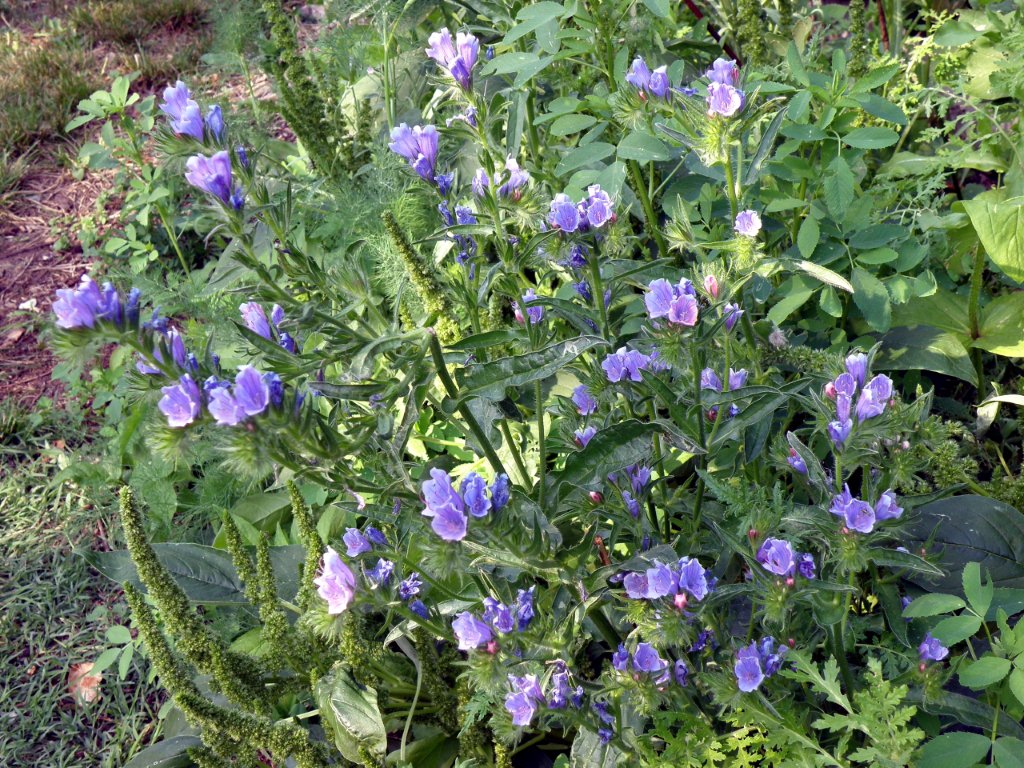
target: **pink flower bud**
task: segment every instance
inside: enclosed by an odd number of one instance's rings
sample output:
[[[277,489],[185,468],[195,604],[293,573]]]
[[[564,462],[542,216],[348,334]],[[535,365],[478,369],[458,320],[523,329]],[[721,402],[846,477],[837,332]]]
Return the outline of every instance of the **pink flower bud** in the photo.
[[[674,601],[676,608],[680,610],[684,610],[688,602],[687,594],[680,592],[675,596]]]
[[[497,654],[499,647],[497,641],[493,639],[486,644],[486,652],[491,655]]]
[[[835,400],[836,396],[836,390],[833,382],[830,382],[824,386],[824,393],[825,397],[831,400]]]
[[[601,504],[603,501],[603,495],[599,492],[593,491],[589,493],[590,500],[595,504]]]
[[[706,292],[715,299],[718,299],[719,295],[719,285],[715,275],[707,275],[704,280],[704,287]]]

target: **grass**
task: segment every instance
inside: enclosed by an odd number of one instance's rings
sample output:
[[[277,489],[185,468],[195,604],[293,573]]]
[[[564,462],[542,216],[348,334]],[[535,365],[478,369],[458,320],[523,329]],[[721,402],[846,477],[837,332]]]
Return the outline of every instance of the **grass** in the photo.
[[[114,515],[88,502],[80,489],[54,480],[60,463],[76,459],[52,448],[39,458],[0,469],[0,496],[0,751],[6,765],[36,765],[51,768],[117,768],[154,738],[158,711],[163,699],[156,684],[146,681],[145,670],[136,659],[123,682],[118,682],[116,669],[108,669],[92,704],[78,705],[69,692],[69,676],[74,665],[95,660],[107,645],[104,636],[111,625],[128,625],[119,589],[92,572],[88,565],[71,551],[77,544],[88,546],[118,527]]]

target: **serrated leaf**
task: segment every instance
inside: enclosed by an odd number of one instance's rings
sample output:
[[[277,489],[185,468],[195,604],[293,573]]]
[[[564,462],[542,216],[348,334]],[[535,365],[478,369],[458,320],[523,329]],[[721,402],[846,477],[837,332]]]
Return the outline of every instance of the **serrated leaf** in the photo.
[[[799,252],[804,259],[810,260],[819,241],[820,237],[820,231],[818,223],[812,216],[808,215],[804,219],[799,229],[797,237],[797,244]]]
[[[991,656],[985,656],[975,661],[966,663],[960,667],[959,676],[959,682],[966,687],[977,690],[985,688],[1003,680],[1010,671],[1012,663],[1007,659]]]
[[[852,270],[851,281],[854,289],[853,298],[868,324],[875,330],[883,333],[889,330],[891,323],[891,304],[888,291],[878,278],[868,271],[857,267]]]
[[[931,633],[939,642],[948,647],[975,635],[980,630],[982,622],[980,618],[972,615],[962,615],[944,619],[938,622],[933,628]]]
[[[941,735],[928,742],[919,750],[914,765],[930,768],[972,768],[987,756],[991,745],[989,738],[979,734],[963,732],[954,732]]]
[[[862,149],[880,149],[894,145],[899,140],[899,135],[893,130],[880,127],[863,127],[852,130],[842,137],[843,142],[852,147]]]
[[[903,610],[903,617],[912,618],[926,617],[949,613],[962,609],[966,606],[964,600],[954,595],[936,593],[934,594],[927,594],[917,598]]]

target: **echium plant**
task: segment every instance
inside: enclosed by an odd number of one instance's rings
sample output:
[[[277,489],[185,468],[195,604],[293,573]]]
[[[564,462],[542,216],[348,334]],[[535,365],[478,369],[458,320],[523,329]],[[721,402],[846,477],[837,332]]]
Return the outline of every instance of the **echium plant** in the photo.
[[[239,329],[253,354],[235,371],[224,370],[212,348],[200,357],[158,312],[142,323],[139,297],[91,281],[63,292],[54,307],[64,345],[115,339],[139,351],[138,384],[155,400],[164,422],[151,438],[171,454],[189,438],[218,440],[233,464],[260,477],[277,468],[324,491],[312,510],[292,485],[292,513],[303,555],[276,551],[259,535],[254,564],[235,520],[227,516],[222,536],[261,625],[259,647],[237,650],[212,632],[162,565],[129,494],[121,498],[128,548],[157,612],[132,588],[128,596],[161,678],[204,741],[188,753],[196,764],[398,765],[537,765],[552,754],[570,755],[572,765],[850,764],[907,765],[924,736],[914,717],[942,695],[950,633],[903,619],[901,603],[925,577],[941,574],[907,523],[929,499],[903,494],[929,466],[911,447],[927,421],[929,397],[905,401],[888,376],[872,371],[872,351],[819,355],[804,370],[774,365],[787,334],[763,321],[756,286],[793,261],[765,251],[762,225],[738,169],[762,163],[773,138],[751,138],[777,106],[745,91],[736,62],[720,59],[693,87],[675,87],[664,69],[636,60],[613,96],[641,103],[708,166],[722,168],[729,211],[715,225],[723,239],[698,243],[711,257],[684,267],[666,250],[639,165],[633,165],[635,210],[595,182],[579,192],[546,183],[502,143],[508,108],[476,77],[481,45],[473,34],[443,29],[428,40],[454,115],[446,126],[399,124],[389,142],[438,209],[437,259],[420,250],[392,212],[384,222],[416,295],[324,306],[303,299],[309,286],[325,288],[321,266],[290,239],[289,217],[267,199],[258,159],[225,150],[188,161],[189,182],[204,194],[253,277],[253,300],[241,304]],[[252,230],[258,222],[279,239],[269,266],[254,251]],[[206,695],[192,675],[201,675],[228,704]],[[985,708],[1002,733],[1007,716]]]

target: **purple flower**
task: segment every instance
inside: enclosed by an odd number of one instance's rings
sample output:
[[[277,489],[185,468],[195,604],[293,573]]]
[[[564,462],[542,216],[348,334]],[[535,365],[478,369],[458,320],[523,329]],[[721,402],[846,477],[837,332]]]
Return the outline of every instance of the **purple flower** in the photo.
[[[332,615],[340,614],[346,610],[354,599],[356,587],[355,576],[333,548],[327,547],[322,560],[321,573],[314,581],[318,588],[318,595],[328,603],[328,613]]]
[[[740,308],[738,304],[732,303],[726,303],[723,308],[724,325],[727,331],[731,332],[737,323],[746,311]]]
[[[221,108],[219,105],[214,105],[209,108],[205,120],[206,128],[210,136],[217,142],[222,142],[224,135],[225,125]]]
[[[438,174],[434,176],[434,181],[438,188],[439,193],[446,198],[451,191],[454,181],[454,173],[448,173],[446,174]]]
[[[258,415],[266,409],[270,400],[270,394],[268,384],[254,367],[246,365],[241,367],[236,375],[233,394],[239,405],[248,416]]]
[[[639,643],[633,655],[633,667],[638,671],[650,673],[656,673],[662,671],[667,667],[667,663],[649,643]]]
[[[56,323],[59,327],[67,329],[86,328],[93,328],[97,320],[105,313],[104,296],[96,282],[89,275],[83,275],[77,289],[60,289],[56,291],[57,299],[53,305],[53,310],[57,317]]]
[[[399,583],[398,592],[400,598],[407,601],[414,596],[419,594],[422,585],[422,581],[419,573],[413,572],[404,580]]]
[[[795,558],[792,546],[788,541],[768,537],[761,546],[757,554],[757,559],[767,571],[780,576],[788,576],[793,572],[795,565]]]
[[[169,122],[172,132],[179,136],[188,136],[199,142],[203,142],[203,120],[199,104],[191,99],[187,87],[179,80],[175,87],[164,89],[164,101],[159,108],[170,118]]]
[[[163,395],[158,404],[159,409],[165,416],[170,427],[178,428],[186,426],[196,420],[201,412],[201,394],[198,386],[191,376],[184,373],[176,384],[160,389]]]
[[[516,629],[520,632],[526,630],[534,617],[534,597],[535,587],[532,587],[528,590],[518,589],[515,607],[516,615]]]
[[[647,91],[650,86],[651,72],[642,56],[637,56],[633,61],[630,69],[625,78],[627,82],[643,93]]]
[[[587,186],[587,197],[581,204],[582,209],[580,213],[585,217],[590,227],[597,229],[601,227],[606,223],[615,219],[614,204],[607,192],[603,191],[598,184]]]
[[[168,86],[163,93],[163,101],[158,108],[173,120],[178,119],[191,100],[191,94],[184,81],[178,80],[174,86]]]
[[[478,197],[484,196],[488,187],[490,186],[490,180],[483,168],[478,168],[476,171],[471,184],[474,195]]]
[[[569,679],[569,674],[563,662],[559,662],[557,669],[551,676],[550,687],[547,697],[547,701],[549,709],[562,709],[567,705],[571,690]]]
[[[492,510],[496,512],[500,511],[508,502],[510,498],[509,483],[509,477],[503,473],[497,476],[489,489],[491,498]]]
[[[473,34],[458,32],[453,45],[451,34],[447,28],[443,29],[430,35],[428,39],[429,48],[425,50],[427,55],[448,71],[459,86],[464,90],[469,91],[472,86],[472,71],[479,55],[479,41]]]
[[[239,308],[243,321],[250,330],[264,338],[270,340],[272,339],[272,331],[264,309],[261,305],[255,302],[247,302],[240,305]]]
[[[729,371],[728,380],[729,390],[734,391],[740,389],[745,386],[748,376],[748,372],[744,369],[737,370],[730,369]]]
[[[639,518],[640,512],[640,506],[639,501],[635,499],[629,491],[623,489],[622,494],[622,498],[627,510],[634,519]]]
[[[857,421],[862,422],[881,415],[884,411],[893,392],[893,385],[891,379],[882,373],[872,378],[862,390],[856,406]]]
[[[684,557],[679,562],[678,591],[689,593],[696,601],[701,601],[707,596],[709,589],[706,571],[696,558]]]
[[[493,639],[493,634],[490,627],[471,613],[467,611],[459,614],[452,623],[452,627],[458,642],[458,648],[465,651],[473,650]]]
[[[806,475],[808,471],[807,465],[795,450],[791,448],[787,461],[792,468],[797,472],[801,474]]]
[[[583,384],[579,384],[573,391],[572,400],[580,415],[587,416],[596,412],[598,404],[597,400],[591,395],[587,386]]]
[[[671,324],[690,326],[694,326],[698,318],[698,307],[695,295],[696,292],[689,280],[682,278],[677,286],[664,279],[656,280],[649,284],[645,297],[645,303],[648,315],[652,320],[666,317]]]
[[[946,658],[949,653],[949,649],[943,645],[929,633],[927,633],[918,648],[920,658],[922,662],[933,661],[940,661]]]
[[[649,599],[656,599],[667,596],[676,592],[678,579],[669,567],[661,562],[655,561],[654,567],[648,569],[646,574],[648,586],[646,597]]]
[[[469,225],[478,223],[475,214],[471,208],[461,205],[457,205],[455,209],[455,214],[456,222],[460,225]]]
[[[843,422],[836,420],[831,421],[827,426],[828,433],[832,441],[836,447],[841,447],[849,436],[852,430],[853,424],[852,419],[847,419]]]
[[[518,322],[523,323],[528,319],[530,324],[534,325],[538,323],[542,320],[544,313],[544,307],[539,305],[529,306],[531,304],[535,304],[537,296],[533,288],[527,290],[521,298],[520,302],[513,302],[513,308],[515,317]],[[520,307],[525,305],[526,309],[525,318]]]
[[[433,182],[438,152],[438,134],[436,129],[433,125],[409,127],[405,122],[391,130],[391,141],[388,146],[394,152],[405,158],[416,173],[425,181]]]
[[[514,628],[515,624],[513,616],[509,607],[499,602],[493,598],[488,597],[483,600],[485,608],[482,619],[502,634],[510,633]]]
[[[813,556],[809,553],[800,553],[797,557],[797,572],[803,577],[810,580],[816,578],[816,568]]]
[[[737,679],[739,690],[748,693],[755,691],[765,679],[761,663],[761,658],[755,643],[740,649],[737,655],[737,660],[733,670]]]
[[[673,677],[676,683],[681,686],[686,686],[689,671],[684,659],[679,659],[675,661],[673,669]]]
[[[394,562],[384,559],[379,559],[376,565],[366,574],[369,581],[376,587],[386,585],[390,580],[394,571]]]
[[[713,64],[711,69],[707,70],[706,76],[710,82],[731,85],[736,85],[739,80],[739,69],[735,61],[722,58],[717,58]]]
[[[876,503],[874,509],[875,517],[876,521],[880,521],[892,519],[898,519],[903,514],[903,509],[897,503],[895,492],[891,488],[882,494]]]
[[[544,701],[543,693],[538,682],[536,675],[528,675],[524,677],[517,677],[510,675],[509,680],[513,690],[505,696],[505,708],[511,714],[513,726],[522,727],[528,726],[536,713],[538,703]]]
[[[421,617],[425,619],[429,617],[429,611],[425,604],[421,600],[417,599],[409,603],[409,610]]]
[[[506,198],[510,197],[518,201],[521,194],[520,190],[530,182],[531,178],[530,174],[519,166],[515,158],[510,156],[506,159],[505,166],[505,171],[509,174],[507,179],[498,189],[498,193],[499,197]]]
[[[209,157],[200,154],[190,157],[187,161],[185,178],[191,185],[218,199],[225,204],[229,204],[232,191],[232,175],[230,154],[226,151],[220,151]]]
[[[844,518],[845,524],[848,528],[863,533],[870,533],[873,529],[876,519],[875,512],[871,505],[852,496],[847,484],[842,493],[834,497],[829,511],[833,514]]]
[[[575,430],[574,435],[576,442],[582,447],[586,447],[597,432],[596,428],[592,426],[588,426],[584,428]]]
[[[866,354],[858,352],[850,354],[845,360],[845,366],[846,370],[855,380],[858,386],[863,387],[867,379],[868,365],[868,358]]]
[[[629,653],[624,644],[620,643],[617,650],[612,657],[612,664],[614,669],[618,671],[626,671],[629,663]]]
[[[734,230],[740,235],[752,238],[756,237],[761,230],[762,224],[760,217],[757,212],[750,210],[745,210],[737,214],[734,225]]]
[[[648,369],[652,358],[635,350],[628,350],[624,347],[620,347],[617,351],[606,356],[602,363],[602,367],[609,381],[615,383],[627,379],[634,382],[642,381],[640,371]]]
[[[702,390],[709,390],[717,392],[722,392],[722,384],[721,380],[713,369],[709,368],[702,369],[700,380],[700,386]]]
[[[548,221],[552,227],[566,233],[575,232],[580,226],[580,213],[575,203],[564,192],[555,195],[551,203]]]
[[[450,476],[442,470],[435,468],[430,471],[432,479],[423,483],[422,488],[427,508],[421,513],[425,516],[432,518],[431,527],[444,541],[459,541],[466,537],[468,518],[464,511],[465,507],[463,500],[455,491],[452,485]]]
[[[229,382],[223,381],[217,383],[209,392],[208,410],[215,419],[216,423],[221,426],[234,426],[242,422],[246,417],[245,411],[231,394]]]
[[[372,546],[369,540],[356,528],[349,527],[343,537],[343,540],[346,546],[346,555],[351,558],[356,557],[361,554],[372,550]]]
[[[460,494],[464,500],[467,511],[473,516],[478,518],[486,516],[491,508],[491,501],[488,497],[486,480],[478,474],[474,472],[466,476],[460,487]]]
[[[652,95],[663,100],[667,98],[671,89],[671,85],[667,73],[667,65],[662,65],[654,70],[651,74],[649,82],[649,90]]]
[[[628,596],[632,599],[646,599],[648,594],[649,589],[647,575],[642,573],[633,572],[626,575],[623,581],[623,585]]]
[[[589,252],[586,246],[580,243],[574,243],[570,248],[570,254],[566,264],[574,269],[581,269],[586,268]]]
[[[737,113],[743,108],[745,100],[743,92],[728,84],[713,82],[708,85],[707,104],[709,116],[719,115],[723,117],[731,117]]]
[[[642,464],[628,466],[626,470],[634,493],[640,495],[651,480],[651,472],[650,468]]]
[[[697,639],[691,646],[689,650],[692,653],[702,652],[710,643],[713,648],[717,646],[714,635],[714,631],[709,629],[702,629],[699,634]]]

